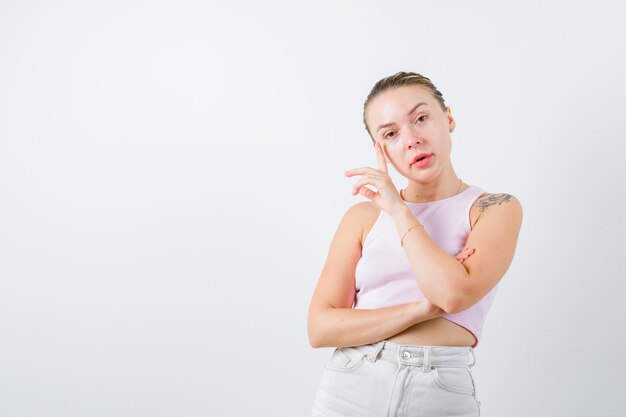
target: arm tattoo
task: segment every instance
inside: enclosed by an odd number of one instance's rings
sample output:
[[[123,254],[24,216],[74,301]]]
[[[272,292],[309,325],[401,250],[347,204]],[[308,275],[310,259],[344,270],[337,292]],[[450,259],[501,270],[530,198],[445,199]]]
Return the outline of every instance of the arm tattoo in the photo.
[[[477,206],[479,207],[481,212],[485,211],[488,207],[495,204],[500,205],[503,203],[510,201],[512,195],[501,193],[497,194],[490,194],[478,201]]]

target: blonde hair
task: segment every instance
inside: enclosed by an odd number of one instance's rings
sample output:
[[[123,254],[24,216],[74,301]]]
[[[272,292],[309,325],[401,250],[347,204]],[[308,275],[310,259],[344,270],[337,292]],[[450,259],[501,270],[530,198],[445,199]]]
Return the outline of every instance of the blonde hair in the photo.
[[[367,107],[373,98],[385,91],[394,88],[407,85],[418,85],[424,87],[430,91],[435,99],[438,101],[442,109],[446,112],[447,108],[442,93],[436,88],[429,78],[413,72],[399,72],[388,77],[381,79],[373,87],[364,103],[363,110],[363,120],[365,127],[373,142],[375,142],[375,140],[367,125],[366,114]]]

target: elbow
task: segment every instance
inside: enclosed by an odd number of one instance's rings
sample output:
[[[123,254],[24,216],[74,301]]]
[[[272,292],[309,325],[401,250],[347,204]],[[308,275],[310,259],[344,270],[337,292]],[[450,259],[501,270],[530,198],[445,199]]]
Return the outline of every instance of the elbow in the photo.
[[[461,312],[467,309],[473,304],[470,299],[470,289],[465,286],[457,287],[449,287],[447,293],[448,295],[440,307],[448,314],[456,314]],[[462,280],[465,281],[467,277],[463,277]]]
[[[318,330],[319,331],[311,331],[311,329],[308,333],[308,341],[310,346],[315,349],[330,346],[325,339],[323,334]]]
[[[315,349],[320,348],[325,346],[324,341],[324,336],[323,327],[319,324],[320,320],[315,320],[315,315],[310,315],[308,322],[308,332],[307,330],[308,337],[308,341],[310,346]]]
[[[447,314],[455,314],[463,310],[458,309],[458,305],[456,301],[452,300],[451,299],[448,303],[441,307]]]
[[[315,336],[309,334],[308,340],[311,347],[315,349],[322,347],[322,346],[319,339]]]
[[[315,349],[321,347],[321,339],[319,333],[320,332],[315,331],[315,326],[311,325],[311,323],[309,323],[308,330],[308,341],[310,346]]]
[[[464,300],[461,297],[455,296],[453,297],[449,297],[441,308],[448,314],[455,314],[464,311],[467,307]]]
[[[460,313],[466,310],[476,303],[472,301],[467,297],[459,296],[455,296],[457,297],[452,297],[447,300],[447,304],[441,308],[449,314],[455,314]]]

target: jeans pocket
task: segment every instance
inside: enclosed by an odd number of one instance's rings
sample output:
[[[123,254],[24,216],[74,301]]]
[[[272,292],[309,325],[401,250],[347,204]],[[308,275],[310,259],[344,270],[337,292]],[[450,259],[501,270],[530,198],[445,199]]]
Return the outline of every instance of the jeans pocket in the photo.
[[[468,368],[462,367],[434,367],[431,371],[432,376],[436,384],[443,389],[450,392],[468,395],[474,395],[475,389],[473,379]]]
[[[353,372],[363,364],[365,354],[356,349],[348,347],[341,348],[337,347],[333,352],[328,362],[325,366],[325,369],[334,371],[345,372]]]

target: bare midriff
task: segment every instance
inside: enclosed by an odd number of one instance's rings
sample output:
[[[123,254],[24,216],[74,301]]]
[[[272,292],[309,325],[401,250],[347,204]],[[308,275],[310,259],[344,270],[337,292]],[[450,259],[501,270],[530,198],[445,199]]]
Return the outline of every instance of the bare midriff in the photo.
[[[440,317],[438,318],[429,320],[415,324],[398,334],[386,339],[395,343],[417,345],[440,346],[473,346],[476,340],[473,334],[466,328],[446,319]],[[469,216],[471,230],[480,216],[478,205],[474,204],[470,209]],[[365,235],[370,231],[374,222],[371,218],[365,230]]]
[[[471,332],[463,327],[441,317],[412,325],[401,333],[386,339],[395,343],[415,345],[440,346],[472,346],[476,342],[475,338]]]
[[[476,339],[472,333],[464,327],[442,317],[415,324],[394,336],[386,338],[391,342],[409,345],[438,346],[473,346],[476,341]],[[478,207],[475,203],[470,209],[469,216],[470,224],[470,228],[474,228],[480,214]],[[365,230],[365,236],[371,229],[374,223],[371,218]]]

